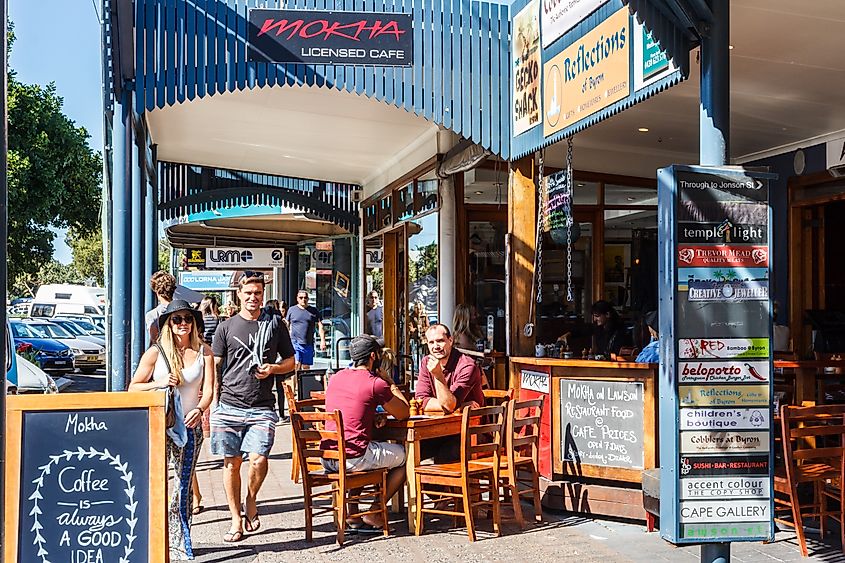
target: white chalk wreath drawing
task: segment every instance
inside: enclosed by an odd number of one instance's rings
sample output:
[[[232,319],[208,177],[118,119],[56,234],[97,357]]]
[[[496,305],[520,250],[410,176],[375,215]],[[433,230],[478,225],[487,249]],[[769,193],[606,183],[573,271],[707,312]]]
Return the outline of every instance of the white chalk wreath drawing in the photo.
[[[45,476],[50,475],[52,465],[58,465],[62,459],[69,462],[74,456],[79,460],[99,457],[99,461],[109,460],[109,465],[122,474],[120,478],[125,482],[124,492],[127,496],[127,504],[123,506],[127,509],[129,516],[126,520],[129,530],[126,536],[127,544],[124,548],[124,555],[120,558],[119,563],[130,563],[129,557],[134,551],[133,544],[137,538],[134,531],[137,523],[135,515],[138,502],[135,498],[135,488],[132,484],[133,471],[127,471],[128,463],[121,463],[120,455],[112,455],[108,449],[97,450],[92,447],[86,450],[80,447],[75,451],[65,450],[61,454],[49,456],[51,461],[37,468],[41,470],[41,475],[31,482],[37,486],[34,491],[27,499],[33,501],[33,507],[29,513],[35,520],[30,531],[35,532],[35,538],[32,545],[38,545],[38,555],[41,559],[41,563],[51,563],[48,558],[49,554],[44,545],[46,541],[40,531],[44,529],[39,520],[39,516],[42,512],[38,504],[39,500],[44,500],[40,490],[43,485]]]

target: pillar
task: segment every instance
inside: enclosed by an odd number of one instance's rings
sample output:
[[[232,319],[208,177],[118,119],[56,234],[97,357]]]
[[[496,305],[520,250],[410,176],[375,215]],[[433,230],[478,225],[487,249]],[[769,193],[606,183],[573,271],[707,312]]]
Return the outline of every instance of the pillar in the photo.
[[[129,143],[132,158],[131,177],[132,190],[131,195],[131,280],[130,316],[131,334],[131,352],[128,363],[130,375],[135,372],[147,340],[144,321],[145,287],[144,271],[145,237],[144,228],[146,224],[145,217],[146,209],[144,199],[144,188],[143,159],[140,152],[143,141],[133,134],[134,142]]]
[[[440,204],[438,232],[438,282],[439,322],[451,327],[453,317],[456,306],[456,288],[458,281],[456,275],[456,260],[455,255],[457,242],[456,238],[457,226],[457,207],[455,195],[454,178],[450,176],[440,181]]]
[[[509,172],[508,207],[508,236],[506,246],[509,252],[507,289],[509,294],[508,299],[507,333],[508,337],[507,352],[509,356],[533,356],[536,337],[536,328],[531,336],[525,336],[524,329],[526,324],[535,322],[537,314],[531,315],[532,308],[531,304],[536,240],[537,216],[537,190],[534,179],[535,167],[533,155],[513,162]]]
[[[156,298],[149,286],[149,280],[154,272],[158,270],[158,226],[156,206],[156,195],[154,185],[150,178],[147,178],[145,173],[145,211],[144,218],[145,222],[144,235],[145,258],[144,263],[144,310],[147,311],[156,306],[157,302]]]
[[[729,0],[709,0],[713,16],[713,22],[709,29],[709,33],[701,41],[700,90],[700,164],[717,166],[727,164],[730,156],[730,66],[729,46],[730,11]]]
[[[125,89],[120,99],[115,101],[112,134],[113,153],[112,180],[112,236],[110,257],[112,277],[110,301],[111,309],[111,348],[108,385],[108,391],[122,391],[126,389],[128,381],[128,360],[130,353],[130,325],[131,255],[130,251],[131,239],[131,171],[132,157],[130,153],[132,144],[131,135],[131,90]]]

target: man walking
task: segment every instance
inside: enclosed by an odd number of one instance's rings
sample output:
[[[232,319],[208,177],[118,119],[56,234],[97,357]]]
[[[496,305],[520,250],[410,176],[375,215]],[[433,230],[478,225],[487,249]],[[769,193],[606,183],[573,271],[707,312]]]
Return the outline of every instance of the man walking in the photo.
[[[278,417],[273,394],[274,376],[291,373],[294,369],[294,351],[287,328],[279,314],[262,310],[265,285],[263,273],[246,271],[240,281],[237,295],[241,304],[240,312],[220,324],[215,333],[212,347],[219,378],[222,371],[218,405],[211,416],[211,454],[224,456],[224,486],[232,521],[229,531],[223,538],[227,543],[242,540],[244,530],[255,533],[260,527],[256,497],[267,473],[267,459],[273,444]],[[241,514],[241,480],[240,473],[243,452],[249,455],[249,469],[243,521]]]
[[[151,344],[157,340],[159,332],[159,328],[158,319],[163,313],[168,304],[173,300],[177,284],[174,276],[167,272],[161,270],[156,272],[151,276],[149,284],[151,289],[157,297],[159,304],[154,308],[147,312],[145,316],[145,323],[150,339]]]
[[[309,300],[308,293],[301,289],[297,295],[297,304],[290,308],[287,315],[287,319],[296,359],[296,369],[309,370],[313,364],[314,356],[314,339],[315,325],[319,333],[321,342],[320,346],[321,352],[326,350],[325,330],[322,324],[322,316],[316,308],[308,304]]]
[[[367,314],[368,335],[369,334],[377,338],[383,338],[383,307],[380,300],[378,292],[373,291],[370,293],[371,305],[371,309]]]

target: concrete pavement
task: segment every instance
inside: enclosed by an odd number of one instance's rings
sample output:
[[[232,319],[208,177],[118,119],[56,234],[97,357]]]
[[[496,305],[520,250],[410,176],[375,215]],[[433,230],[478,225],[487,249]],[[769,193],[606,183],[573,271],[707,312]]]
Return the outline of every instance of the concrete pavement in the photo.
[[[573,515],[544,513],[544,523],[530,526],[521,533],[513,522],[505,522],[503,537],[494,538],[489,522],[481,522],[478,541],[470,545],[462,528],[450,530],[451,519],[426,524],[426,532],[421,538],[410,534],[401,514],[391,515],[392,536],[363,538],[351,536],[342,548],[334,544],[335,532],[330,514],[316,518],[314,543],[305,543],[301,485],[290,481],[290,425],[277,426],[277,439],[271,456],[269,473],[259,498],[261,530],[236,544],[226,544],[221,540],[230,525],[222,484],[221,462],[208,454],[208,441],[204,442],[198,472],[205,510],[195,518],[192,535],[198,562],[268,563],[294,561],[327,562],[397,560],[407,563],[528,561],[532,562],[571,561],[581,563],[699,561],[698,547],[676,548],[660,539],[657,533],[647,534],[643,525],[603,520],[593,520]],[[773,544],[747,543],[733,544],[733,562],[802,561],[793,532],[778,532]],[[817,537],[810,536],[811,562],[845,562],[845,558],[838,548],[819,543]],[[829,544],[835,542],[836,531],[828,539]],[[525,516],[530,517],[531,509],[526,505]]]

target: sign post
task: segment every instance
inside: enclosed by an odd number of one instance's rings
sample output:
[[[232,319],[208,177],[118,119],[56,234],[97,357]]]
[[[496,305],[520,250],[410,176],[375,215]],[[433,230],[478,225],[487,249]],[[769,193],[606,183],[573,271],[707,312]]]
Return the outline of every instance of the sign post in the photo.
[[[137,563],[164,563],[167,556],[165,420],[164,413],[165,394],[160,392],[15,396],[8,397],[5,481],[5,541],[2,547],[5,560],[34,562],[51,561]]]
[[[773,539],[772,439],[772,331],[770,297],[770,211],[768,201],[768,182],[774,175],[732,167],[674,166],[659,170],[659,277],[662,281],[660,320],[661,351],[660,379],[661,537],[675,544],[720,544],[722,549],[731,541],[765,541]]]

